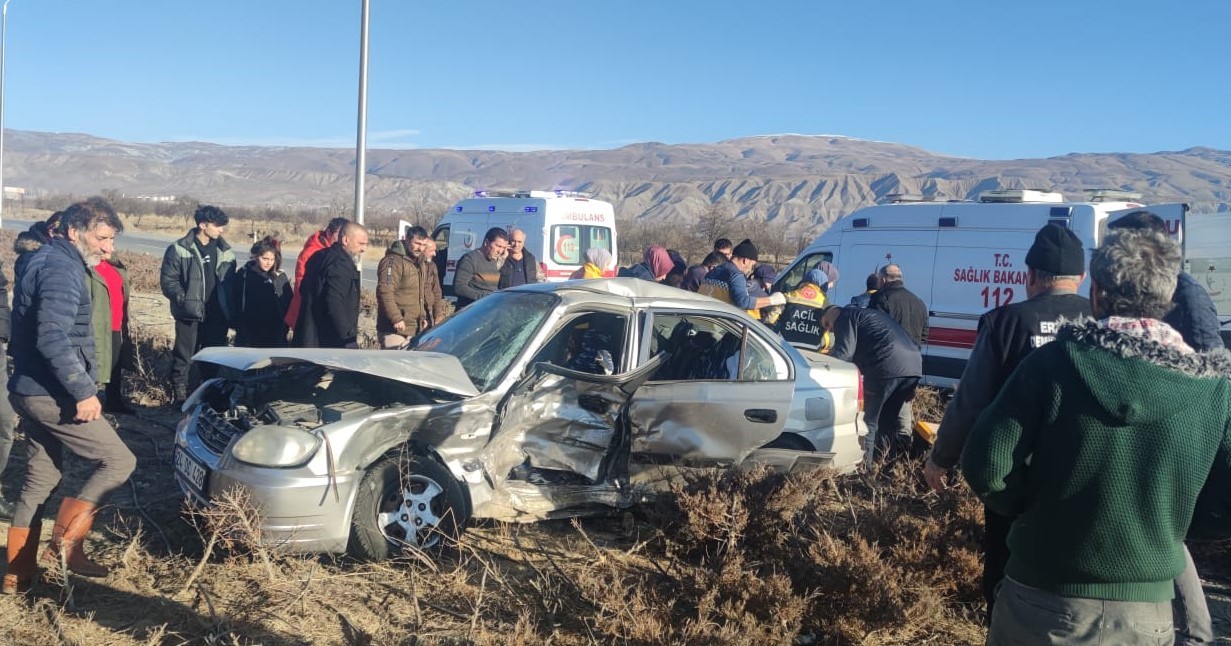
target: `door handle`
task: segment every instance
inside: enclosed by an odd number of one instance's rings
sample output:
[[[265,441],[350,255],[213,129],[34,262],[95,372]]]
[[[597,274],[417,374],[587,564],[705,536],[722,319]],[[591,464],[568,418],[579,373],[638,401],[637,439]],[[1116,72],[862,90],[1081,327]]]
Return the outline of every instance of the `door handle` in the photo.
[[[772,409],[748,409],[744,411],[745,419],[751,422],[766,423],[774,423],[777,419],[777,411]]]

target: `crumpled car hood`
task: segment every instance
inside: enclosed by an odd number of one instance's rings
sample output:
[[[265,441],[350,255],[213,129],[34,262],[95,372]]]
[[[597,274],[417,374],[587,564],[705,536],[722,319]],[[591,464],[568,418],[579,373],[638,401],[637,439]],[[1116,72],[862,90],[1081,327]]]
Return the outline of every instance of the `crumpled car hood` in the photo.
[[[320,348],[260,348],[212,347],[201,350],[192,359],[243,371],[297,363],[311,363],[328,368],[369,374],[409,384],[431,388],[466,397],[477,396],[479,392],[465,372],[459,360],[452,355],[419,351],[363,350]]]

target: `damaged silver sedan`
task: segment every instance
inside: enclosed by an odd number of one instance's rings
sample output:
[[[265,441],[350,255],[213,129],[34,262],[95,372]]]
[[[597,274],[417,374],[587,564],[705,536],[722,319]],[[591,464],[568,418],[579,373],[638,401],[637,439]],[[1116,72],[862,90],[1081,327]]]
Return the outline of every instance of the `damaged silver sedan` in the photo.
[[[222,367],[218,378],[205,382],[189,399],[177,431],[174,459],[175,478],[191,502],[205,506],[231,488],[241,487],[259,508],[269,542],[296,551],[344,552],[369,560],[392,557],[408,547],[428,547],[458,533],[471,518],[527,521],[628,507],[648,499],[687,469],[765,462],[786,470],[824,466],[851,471],[862,457],[856,432],[858,376],[852,364],[793,348],[743,312],[704,296],[635,279],[611,279],[525,286],[492,294],[414,340],[410,351],[216,348],[201,351],[194,360]]]

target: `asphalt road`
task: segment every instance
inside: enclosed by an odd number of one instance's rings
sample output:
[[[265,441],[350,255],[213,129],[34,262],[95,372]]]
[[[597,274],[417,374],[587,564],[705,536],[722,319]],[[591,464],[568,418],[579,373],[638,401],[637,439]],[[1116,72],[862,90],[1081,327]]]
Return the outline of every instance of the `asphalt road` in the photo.
[[[134,232],[126,231],[116,238],[116,248],[125,252],[144,253],[161,257],[170,243],[183,236],[150,232]],[[284,241],[282,269],[293,278],[296,261],[302,240]],[[362,287],[375,291],[376,262],[364,261],[362,271]],[[231,240],[238,264],[243,265],[249,258],[248,249],[249,243],[245,236],[237,243]],[[27,230],[34,221],[4,218],[3,229],[18,231]]]

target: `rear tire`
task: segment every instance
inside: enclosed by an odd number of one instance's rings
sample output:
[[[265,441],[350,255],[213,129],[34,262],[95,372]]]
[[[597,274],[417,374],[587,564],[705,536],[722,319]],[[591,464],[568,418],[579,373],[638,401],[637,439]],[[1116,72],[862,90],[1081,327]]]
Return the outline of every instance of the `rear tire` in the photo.
[[[348,552],[353,556],[364,561],[379,561],[396,557],[407,551],[438,549],[455,542],[468,520],[468,507],[461,485],[447,468],[427,457],[405,454],[384,457],[368,469],[361,481],[353,512]]]

